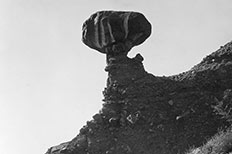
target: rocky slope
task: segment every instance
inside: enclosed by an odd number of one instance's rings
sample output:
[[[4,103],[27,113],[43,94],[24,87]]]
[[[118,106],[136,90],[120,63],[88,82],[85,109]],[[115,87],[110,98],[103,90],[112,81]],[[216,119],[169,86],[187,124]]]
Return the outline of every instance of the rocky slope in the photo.
[[[208,139],[216,134],[219,129],[226,129],[231,124],[232,82],[232,41],[215,52],[203,59],[201,63],[193,67],[191,70],[181,74],[169,77],[158,77],[148,73],[144,69],[142,62],[143,58],[139,55],[131,59],[123,56],[112,59],[106,69],[109,74],[108,80],[108,84],[104,91],[104,103],[101,112],[93,116],[93,120],[89,121],[80,131],[80,132],[72,141],[53,147],[48,150],[47,154],[83,154],[87,153],[92,154],[100,154],[104,153],[109,154],[129,153],[138,154],[168,154],[183,153],[191,147],[197,147],[203,145]]]
[[[220,130],[225,130],[229,128],[231,124],[232,86],[232,42],[230,42],[206,57],[197,65],[190,70],[181,74],[168,77],[161,77],[155,76],[145,71],[142,63],[143,58],[139,53],[133,58],[128,58],[126,54],[121,54],[107,55],[107,65],[105,69],[108,73],[107,86],[103,91],[104,99],[104,103],[100,112],[93,116],[93,119],[80,129],[79,134],[71,141],[50,148],[46,154],[182,154],[187,152],[190,148],[197,147],[201,147],[192,150],[188,154],[204,154],[201,150],[203,145]]]

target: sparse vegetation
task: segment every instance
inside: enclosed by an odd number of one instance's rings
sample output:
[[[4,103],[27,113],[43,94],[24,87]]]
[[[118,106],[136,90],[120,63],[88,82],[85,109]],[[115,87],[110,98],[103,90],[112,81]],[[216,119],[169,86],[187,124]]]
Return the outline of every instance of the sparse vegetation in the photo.
[[[187,153],[185,154],[228,154],[232,153],[232,128],[230,127],[225,131],[221,131],[213,137],[205,144],[202,146],[197,148],[193,148]]]

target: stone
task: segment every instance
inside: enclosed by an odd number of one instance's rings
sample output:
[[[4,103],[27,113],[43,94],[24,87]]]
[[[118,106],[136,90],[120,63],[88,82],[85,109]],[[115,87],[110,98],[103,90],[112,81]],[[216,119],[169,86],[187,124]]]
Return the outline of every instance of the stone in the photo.
[[[103,120],[101,115],[99,114],[95,114],[93,117],[93,118],[96,122],[101,124],[102,122],[103,124]]]
[[[132,47],[139,45],[145,41],[149,37],[151,33],[151,25],[144,15],[140,13],[136,12],[111,11],[110,11],[100,11],[93,14],[83,25],[82,41],[88,46],[93,49],[98,50],[99,52],[111,55],[126,54],[130,51]]]
[[[173,100],[169,100],[168,103],[169,105],[173,105],[174,104]]]

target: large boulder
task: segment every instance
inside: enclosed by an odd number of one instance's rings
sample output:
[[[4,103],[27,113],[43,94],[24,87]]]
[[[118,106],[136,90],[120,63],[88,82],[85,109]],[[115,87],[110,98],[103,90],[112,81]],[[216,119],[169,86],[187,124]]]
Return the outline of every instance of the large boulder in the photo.
[[[93,49],[95,49],[102,53],[104,53],[112,55],[116,55],[120,53],[127,53],[133,47],[142,43],[150,36],[151,32],[151,25],[142,13],[134,12],[110,11],[101,11],[96,13],[95,13],[83,24],[83,28],[82,41],[88,46]]]

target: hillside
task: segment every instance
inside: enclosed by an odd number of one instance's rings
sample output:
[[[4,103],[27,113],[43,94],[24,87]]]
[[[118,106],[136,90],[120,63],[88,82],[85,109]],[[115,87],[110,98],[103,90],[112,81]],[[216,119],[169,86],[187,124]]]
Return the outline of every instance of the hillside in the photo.
[[[229,139],[231,135],[230,127],[231,123],[232,87],[232,42],[230,42],[211,54],[207,56],[198,64],[188,71],[180,74],[166,77],[155,76],[145,71],[142,62],[144,58],[139,53],[133,58],[127,58],[127,53],[135,45],[138,40],[137,35],[130,35],[135,38],[130,47],[121,44],[113,43],[111,52],[105,52],[104,45],[96,49],[107,54],[107,65],[105,70],[108,74],[107,85],[103,92],[104,98],[104,103],[100,112],[94,115],[92,120],[88,121],[86,125],[82,128],[77,136],[71,141],[50,148],[46,154],[182,154],[188,152],[192,154],[214,154],[229,153],[232,148],[231,143],[222,141]],[[150,34],[147,32],[141,44]],[[90,44],[94,49],[96,44]],[[223,145],[217,144],[222,142],[225,143]],[[212,148],[211,151],[204,150]],[[130,25],[130,15],[128,21]],[[96,43],[93,38],[91,41]],[[224,149],[219,146],[227,147]],[[128,49],[126,53],[123,50]],[[217,151],[212,150],[217,149]]]

